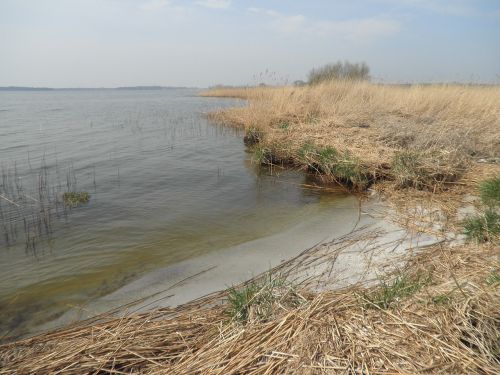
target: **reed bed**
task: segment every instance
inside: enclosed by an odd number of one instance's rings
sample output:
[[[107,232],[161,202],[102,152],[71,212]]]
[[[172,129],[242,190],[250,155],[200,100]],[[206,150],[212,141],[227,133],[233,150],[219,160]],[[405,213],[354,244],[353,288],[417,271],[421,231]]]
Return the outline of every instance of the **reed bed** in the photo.
[[[245,320],[233,319],[230,290],[218,292],[179,307],[159,309],[151,312],[119,315],[112,313],[60,330],[0,347],[0,374],[33,374],[93,373],[126,374],[132,373],[157,374],[393,374],[399,373],[497,374],[500,369],[500,278],[499,249],[490,244],[450,246],[447,242],[435,245],[406,260],[405,265],[388,273],[381,282],[360,283],[336,290],[325,289],[326,281],[319,283],[340,252],[359,241],[375,240],[380,234],[371,232],[356,232],[325,245],[312,248],[266,274],[237,287],[240,291],[250,285],[272,285],[259,283],[274,274],[291,281],[295,303],[289,303],[290,293],[284,293],[280,283],[266,309],[272,308],[272,313],[264,315],[250,312]],[[325,272],[306,277],[304,271],[324,265]],[[253,311],[262,310],[263,299],[258,299],[251,307]]]
[[[39,168],[33,168],[28,154],[27,164],[19,171],[17,163],[10,165],[2,163],[0,181],[0,247],[9,247],[24,242],[26,252],[35,255],[44,250],[43,242],[51,241],[58,219],[66,219],[72,208],[88,203],[91,194],[84,192],[76,192],[77,186],[77,177],[73,166],[68,166],[67,171],[62,170],[57,161],[50,163],[42,156]],[[95,170],[94,172],[94,188],[95,186]],[[60,176],[65,175],[65,180]]]
[[[201,94],[206,96],[247,98],[249,103],[244,107],[221,110],[210,115],[214,120],[245,128],[248,138],[257,150],[256,158],[266,163],[280,163],[293,164],[358,189],[363,189],[379,181],[391,181],[394,188],[410,187],[433,191],[445,189],[458,182],[476,161],[498,164],[500,157],[500,86],[438,85],[420,85],[410,86],[382,85],[344,80],[303,87],[267,87],[214,89]]]

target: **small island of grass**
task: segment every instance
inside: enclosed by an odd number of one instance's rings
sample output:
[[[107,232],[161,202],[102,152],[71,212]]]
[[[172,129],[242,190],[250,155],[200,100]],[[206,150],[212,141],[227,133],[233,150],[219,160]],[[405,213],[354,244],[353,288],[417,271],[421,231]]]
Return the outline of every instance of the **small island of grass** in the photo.
[[[90,199],[90,194],[87,192],[84,191],[80,192],[65,192],[63,195],[63,201],[65,205],[71,207],[71,208],[80,206],[88,203]]]

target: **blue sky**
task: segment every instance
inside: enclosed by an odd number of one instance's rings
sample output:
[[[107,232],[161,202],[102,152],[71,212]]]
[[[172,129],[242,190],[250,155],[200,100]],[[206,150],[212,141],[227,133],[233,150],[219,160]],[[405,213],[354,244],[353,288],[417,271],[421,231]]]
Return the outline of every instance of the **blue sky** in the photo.
[[[280,83],[305,78],[312,67],[339,60],[364,61],[369,64],[374,80],[386,82],[447,82],[451,81],[500,83],[500,0],[350,0],[346,1],[308,0],[270,0],[266,1],[208,0],[0,0],[0,86],[13,85],[61,87],[109,87],[129,85],[154,85],[205,86],[221,83],[228,84]]]

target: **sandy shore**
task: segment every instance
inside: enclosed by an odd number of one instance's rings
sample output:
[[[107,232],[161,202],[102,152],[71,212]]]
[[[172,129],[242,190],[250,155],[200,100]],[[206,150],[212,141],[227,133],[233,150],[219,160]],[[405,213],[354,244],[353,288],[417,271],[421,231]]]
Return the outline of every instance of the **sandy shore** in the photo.
[[[95,316],[138,300],[131,306],[121,309],[121,313],[130,313],[164,307],[174,307],[243,282],[279,266],[288,260],[314,253],[316,257],[336,257],[334,262],[319,262],[316,266],[313,261],[310,266],[295,273],[294,278],[299,279],[314,278],[317,288],[337,288],[374,280],[389,267],[394,267],[400,264],[400,257],[421,247],[436,243],[440,238],[422,233],[410,233],[390,220],[391,212],[384,204],[373,199],[361,204],[355,196],[350,197],[334,202],[329,209],[278,234],[245,243],[171,265],[148,274],[108,295],[89,303],[85,306],[72,309],[59,318],[40,327],[40,331],[49,330]],[[335,246],[336,239],[343,238],[354,232],[357,240],[339,250]],[[359,239],[366,235],[366,240]]]

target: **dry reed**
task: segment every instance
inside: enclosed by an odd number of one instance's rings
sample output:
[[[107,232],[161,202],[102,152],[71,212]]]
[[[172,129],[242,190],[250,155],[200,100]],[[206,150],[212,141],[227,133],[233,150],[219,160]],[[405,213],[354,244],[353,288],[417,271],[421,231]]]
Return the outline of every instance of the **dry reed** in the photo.
[[[375,181],[390,180],[395,187],[410,187],[435,191],[457,182],[470,168],[471,164],[478,160],[498,163],[500,154],[500,86],[432,85],[410,86],[376,85],[365,82],[339,81],[304,87],[270,87],[214,89],[201,94],[208,96],[245,98],[249,100],[247,106],[222,110],[210,115],[218,121],[245,128],[249,134],[258,134],[258,148],[273,156],[264,160],[268,162],[284,162],[306,167],[343,182],[353,183],[331,168],[322,168],[330,161],[321,156],[324,150],[336,150],[338,154],[356,161],[356,165],[366,178],[367,184],[356,186],[364,188]],[[303,158],[304,148],[309,148],[309,158]],[[338,163],[338,158],[330,162]]]
[[[303,301],[291,308],[287,305],[276,305],[272,318],[264,320],[252,319],[245,324],[229,319],[228,291],[218,292],[180,307],[118,317],[104,316],[64,329],[0,347],[0,374],[32,374],[93,373],[127,374],[132,373],[157,374],[380,374],[440,373],[449,374],[497,374],[500,369],[500,314],[499,249],[489,245],[465,245],[453,247],[443,243],[429,248],[409,259],[405,267],[390,275],[393,279],[402,273],[410,280],[415,280],[415,275],[425,274],[425,283],[413,293],[407,293],[391,300],[387,308],[382,308],[374,302],[373,295],[380,295],[381,287],[373,284],[357,285],[334,291],[315,288],[319,275],[298,282],[296,288]],[[330,244],[312,248],[274,270],[290,279],[315,265],[335,262],[336,254],[354,243],[376,238],[378,233],[354,233]]]

